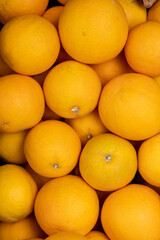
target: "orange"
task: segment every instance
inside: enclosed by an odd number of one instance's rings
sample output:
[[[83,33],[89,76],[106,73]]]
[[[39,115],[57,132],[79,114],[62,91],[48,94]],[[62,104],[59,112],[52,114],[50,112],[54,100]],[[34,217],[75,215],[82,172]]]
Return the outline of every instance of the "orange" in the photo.
[[[24,166],[25,170],[29,173],[36,183],[39,190],[45,183],[46,183],[51,179],[46,177],[45,177],[38,174],[32,169],[28,163],[27,162]]]
[[[12,164],[4,164],[6,165],[0,166],[0,203],[1,201],[0,208],[0,221],[11,222],[15,222],[29,215],[33,210],[34,201],[37,193],[37,186],[35,182],[25,169],[23,167]]]
[[[24,146],[24,141],[27,134],[27,131],[21,131],[23,132],[14,133],[8,134],[10,133],[0,133],[0,156],[3,160],[5,162],[17,164],[22,164],[26,162],[26,161],[23,148]]]
[[[135,72],[141,73],[152,77],[160,75],[160,24],[159,22],[149,21],[146,22],[138,25],[133,29],[130,31],[127,42],[125,46],[125,53],[128,63]]]
[[[109,240],[107,236],[105,236],[107,235],[102,232],[98,231],[92,231],[86,235],[87,239],[94,240]]]
[[[103,205],[101,213],[101,217],[102,223],[104,230],[110,239],[115,240],[144,240],[148,239],[153,240],[158,240],[160,236],[160,198],[158,194],[153,190],[148,187],[142,185],[136,184],[131,184],[117,191],[112,193],[106,200]]]
[[[160,83],[160,76],[156,76],[158,77],[154,77],[154,78],[159,85]]]
[[[123,8],[125,13],[127,17],[129,29],[130,30],[139,24],[147,21],[147,11],[143,4],[139,1],[127,0],[118,0],[118,1]]]
[[[66,122],[76,131],[80,138],[83,146],[87,143],[88,140],[92,138],[92,137],[97,135],[103,133],[107,132],[107,130],[101,121],[99,117],[99,115],[97,109],[87,115],[84,116],[79,118],[73,119],[66,119]]]
[[[14,73],[12,69],[5,63],[0,54],[0,77],[3,76],[7,75],[12,74]]]
[[[43,15],[43,17],[49,21],[57,28],[58,28],[58,24],[59,18],[64,7],[62,6],[57,6],[50,8],[45,11]]]
[[[44,240],[64,240],[62,239],[69,240],[87,240],[87,238],[82,235],[78,233],[72,232],[59,232],[55,233]]]
[[[62,117],[61,117],[55,113],[54,113],[46,104],[45,109],[43,117],[43,120],[62,120]]]
[[[46,234],[42,231],[37,222],[34,216],[35,215],[31,215],[27,217],[14,223],[10,223],[0,222],[0,239],[3,240],[19,240],[30,239],[34,240],[31,238],[43,238],[43,240],[46,236]]]
[[[42,187],[38,193],[36,198],[34,211],[37,220],[42,229],[49,235],[61,231],[65,231],[76,232],[85,235],[94,227],[98,218],[99,212],[99,203],[97,195],[94,189],[92,189],[81,177],[70,175],[65,176],[51,180]]]
[[[159,187],[160,187],[160,133],[143,142],[139,149],[138,154],[138,168],[141,175],[144,179],[152,185]]]
[[[4,24],[13,18],[20,15],[33,14],[42,15],[46,8],[47,8],[49,0],[20,0],[22,1],[16,0],[1,0],[0,3],[0,22]]]
[[[42,17],[32,14],[34,15],[28,15],[20,16],[16,17],[7,23],[2,29],[0,33],[0,51],[3,59],[8,65],[12,69],[16,72],[26,75],[34,75],[39,74],[45,71],[51,67],[55,62],[58,56],[60,48],[60,44],[58,34],[56,28],[48,21]]]
[[[114,58],[103,63],[97,64],[92,65],[92,68],[95,70],[99,77],[101,81],[103,87],[109,80],[110,80],[115,77],[124,73],[126,73],[133,72],[133,71],[130,67],[127,62],[123,50],[118,56]]]
[[[111,59],[115,57],[120,53],[124,46],[126,42],[128,33],[128,25],[126,16],[121,6],[114,0],[70,0],[65,6],[61,15],[59,19],[59,32],[61,41],[64,48],[69,55],[74,59],[81,62],[89,64],[97,64]]]
[[[64,5],[69,1],[67,0],[58,0],[58,2]]]
[[[33,239],[28,239],[31,240],[44,240],[41,238],[31,238]]]
[[[43,86],[46,102],[49,108],[53,111],[58,115],[65,118],[74,118],[81,117],[89,113],[95,109],[97,105],[99,98],[101,90],[101,85],[100,80],[95,72],[92,68],[87,65],[74,61],[66,61],[57,65],[50,71],[45,80]]]
[[[108,130],[124,138],[131,140],[143,140],[148,138],[156,134],[160,131],[160,88],[156,81],[151,78],[141,74],[133,73],[127,73],[119,76],[111,80],[103,89],[99,103],[99,114],[102,121]]]
[[[12,133],[21,131],[27,129],[31,128],[38,123],[41,119],[43,115],[44,111],[44,98],[42,90],[38,83],[34,79],[30,77],[17,74],[10,75],[4,76],[0,78],[0,131],[5,132]]]
[[[153,6],[149,9],[148,14],[148,21],[156,21],[160,22],[160,1],[159,0],[155,2]]]
[[[75,131],[67,124],[63,122],[56,120],[49,120],[40,123],[36,126],[30,130],[25,140],[24,146],[24,150],[27,161],[34,171],[43,176],[52,178],[55,177],[59,177],[68,174],[76,166],[81,149],[81,145],[79,137]]]
[[[105,191],[112,191],[120,188],[126,185],[131,182],[135,175],[137,170],[137,157],[136,152],[132,145],[126,140],[117,136],[112,134],[107,133],[105,134],[100,134],[94,137],[89,141],[87,143],[84,147],[80,156],[80,160],[79,165],[81,174],[84,179],[89,185],[98,190]]]

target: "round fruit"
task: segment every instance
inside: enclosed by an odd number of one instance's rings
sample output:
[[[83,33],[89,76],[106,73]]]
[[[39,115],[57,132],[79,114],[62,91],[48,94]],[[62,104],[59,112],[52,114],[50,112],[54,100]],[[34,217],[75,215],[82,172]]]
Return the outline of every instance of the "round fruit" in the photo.
[[[43,17],[49,21],[57,28],[58,28],[58,24],[59,18],[64,7],[62,6],[57,6],[47,9],[45,13],[44,13],[42,17]]]
[[[58,0],[58,2],[64,5],[69,1],[67,0]]]
[[[92,231],[86,235],[87,239],[94,240],[109,240],[105,233],[98,231]]]
[[[130,31],[127,42],[125,46],[125,52],[126,58],[128,63],[134,71],[143,74],[147,75],[152,77],[160,75],[160,24],[159,22],[149,21],[146,22],[138,25]]]
[[[108,130],[124,138],[131,140],[143,140],[148,138],[160,132],[160,88],[157,82],[151,78],[141,74],[133,73],[127,73],[119,76],[113,79],[104,87],[100,98],[99,107],[99,114],[102,121]]]
[[[6,24],[5,24],[0,33],[0,51],[3,59],[8,65],[12,69],[16,72],[26,75],[35,75],[44,72],[52,66],[56,60],[58,56],[60,48],[60,44],[58,34],[56,28],[48,21],[42,17],[32,14],[34,15],[28,15],[20,16],[16,17],[10,21]]]
[[[79,156],[81,149],[81,143],[79,137],[75,131],[67,124],[63,122],[56,120],[49,120],[40,123],[30,130],[25,140],[24,146],[24,150],[26,158],[28,162],[32,169],[40,175],[51,178],[63,176],[69,173],[76,165],[78,161]]]
[[[7,165],[0,166],[0,203],[1,201],[0,208],[0,221],[11,222],[15,222],[27,216],[31,213],[32,213],[35,199],[37,192],[37,186],[35,182],[29,174],[23,167],[12,164],[5,164]]]
[[[4,61],[1,56],[0,54],[0,77],[3,76],[11,74],[15,73],[14,72]]]
[[[149,9],[148,14],[148,21],[156,21],[160,22],[160,13],[159,15],[160,11],[160,1],[156,1],[153,6]]]
[[[16,132],[31,128],[38,123],[41,119],[43,115],[44,111],[44,96],[42,90],[40,86],[34,79],[30,77],[17,74],[7,75],[0,78],[0,131],[3,132],[13,133]]]
[[[62,177],[51,180],[42,187],[38,193],[36,198],[35,205],[35,215],[39,224],[44,231],[49,235],[61,231],[71,231],[79,233],[84,235],[91,231],[95,224],[98,218],[99,212],[99,203],[97,195],[95,190],[93,189],[80,177],[71,175],[66,176]]]
[[[101,84],[100,80],[95,72],[91,67],[81,63],[74,61],[66,61],[59,64],[54,67],[48,74],[44,82],[43,86],[46,102],[50,109],[60,116],[66,118],[75,118],[83,116],[89,113],[94,110],[97,105],[101,90]]]
[[[131,184],[109,195],[109,197],[105,201],[101,213],[101,217],[102,223],[104,230],[111,240],[131,240],[135,239],[144,240],[148,239],[153,240],[159,239],[160,233],[160,198],[158,194],[153,190],[148,187],[142,185],[136,184]]]
[[[112,0],[70,0],[65,6],[59,20],[59,32],[61,41],[64,48],[69,55],[78,61],[85,63],[92,64],[100,63],[111,59],[115,57],[120,53],[124,46],[126,42],[128,33],[128,25],[126,16],[121,6],[116,1]]]
[[[79,165],[81,174],[85,181],[94,188],[98,190],[105,191],[112,191],[123,187],[129,183],[134,177],[136,173],[137,169],[137,157],[136,152],[134,148],[130,142],[115,135],[107,133],[109,134],[100,134],[94,137],[89,141],[87,143],[84,147],[80,156],[80,160]]]
[[[63,240],[61,239],[70,240],[87,240],[87,238],[82,235],[78,233],[72,232],[59,232],[55,233],[44,240]]]

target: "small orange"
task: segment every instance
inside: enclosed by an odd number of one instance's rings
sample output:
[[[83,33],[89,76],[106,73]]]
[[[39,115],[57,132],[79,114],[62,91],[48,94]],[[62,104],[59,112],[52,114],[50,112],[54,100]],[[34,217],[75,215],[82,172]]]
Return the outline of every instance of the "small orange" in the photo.
[[[26,239],[29,240],[33,238],[38,238],[37,240],[41,239],[41,238],[43,239],[48,236],[46,236],[46,235],[39,226],[33,214],[25,218],[14,223],[10,223],[0,222],[0,239],[3,240],[22,240]]]
[[[6,62],[8,66],[16,72],[26,75],[34,75],[39,74],[49,69],[55,62],[58,56],[60,48],[60,43],[58,34],[56,28],[48,21],[42,17],[35,14],[30,15],[25,15],[16,17],[12,19],[12,20],[5,24],[0,33],[0,50],[2,58]]]
[[[42,15],[46,8],[47,8],[49,0],[20,0],[22,1],[16,0],[1,0],[0,3],[0,22],[4,24],[13,18],[20,15],[33,14]]]
[[[80,138],[83,146],[87,143],[88,140],[92,138],[92,137],[102,133],[106,133],[107,131],[107,130],[103,124],[99,116],[97,109],[87,115],[84,116],[79,118],[73,119],[66,119],[66,122],[76,131]]]
[[[11,74],[15,73],[14,72],[4,61],[1,56],[0,54],[0,77],[3,76]]]
[[[43,17],[49,21],[57,28],[58,28],[58,24],[59,18],[64,7],[62,6],[54,6],[54,7],[47,9],[42,16]]]
[[[133,72],[133,71],[130,67],[127,62],[123,50],[118,56],[112,59],[102,63],[98,64],[91,65],[94,70],[95,70],[99,77],[101,81],[103,87],[109,80],[110,80],[115,77],[124,73],[126,73]]]
[[[44,111],[44,96],[41,88],[37,82],[31,77],[25,76],[18,74],[13,74],[11,75],[7,75],[0,78],[0,131],[5,132],[12,133],[21,131],[27,129],[31,128],[38,123],[41,119],[43,115]]]
[[[86,235],[87,239],[94,240],[109,240],[105,233],[104,233],[100,231],[92,231],[90,232]]]
[[[89,66],[85,64],[77,62],[72,60],[73,61],[66,61],[59,64],[52,68],[45,79],[43,86],[46,102],[49,108],[53,111],[58,115],[65,118],[74,118],[81,117],[89,113],[95,109],[97,105],[99,98],[101,90],[101,83],[99,78],[93,69]]]
[[[93,228],[97,221],[99,213],[99,203],[97,195],[95,190],[90,187],[83,179],[77,176],[69,175],[51,180],[42,187],[38,193],[36,198],[35,205],[35,215],[38,222],[42,229],[49,235],[61,231],[71,231],[79,233],[85,235]]]
[[[142,185],[136,184],[131,184],[123,188],[112,193],[106,200],[103,205],[101,213],[101,217],[102,223],[104,230],[110,239],[115,240],[148,240],[146,239],[154,240],[158,240],[160,236],[160,197],[155,191],[148,187]]]
[[[148,21],[156,21],[160,22],[160,0],[157,0],[151,8],[149,9],[148,14]]]
[[[134,71],[143,74],[153,77],[160,75],[160,22],[151,21],[147,21],[147,22],[139,24],[130,31],[127,42],[125,46],[125,52],[126,58],[128,63]]]
[[[160,132],[160,88],[156,81],[149,77],[141,74],[135,73],[128,73],[126,74],[120,75],[108,82],[102,91],[99,103],[99,114],[102,121],[108,130],[124,138],[131,140],[137,140],[137,141],[146,139]]]
[[[126,16],[122,7],[114,0],[70,0],[65,6],[60,16],[59,21],[59,32],[62,45],[68,54],[74,59],[81,62],[89,64],[97,64],[111,59],[115,57],[120,53],[124,46],[126,42],[128,33],[128,25]]]
[[[136,152],[130,142],[124,139],[112,134],[107,133],[105,134],[100,134],[94,137],[89,141],[87,143],[84,147],[80,156],[80,160],[79,165],[81,174],[84,179],[89,185],[98,190],[105,191],[113,191],[122,187],[126,185],[131,182],[135,175],[137,170],[137,157]]]
[[[0,221],[11,222],[15,222],[26,217],[27,216],[32,213],[35,199],[37,192],[37,186],[35,182],[28,172],[23,168],[23,167],[12,164],[6,164],[1,166],[0,167],[0,217]]]
[[[0,156],[3,160],[4,162],[18,164],[22,164],[26,162],[26,161],[24,153],[24,141],[26,136],[28,132],[26,131],[21,131],[23,132],[14,133],[8,134],[10,133],[0,133]]]
[[[152,185],[159,187],[160,187],[160,133],[143,142],[139,149],[138,154],[138,169],[142,177],[148,182]]]
[[[55,113],[46,105],[45,106],[45,110],[43,116],[43,120],[62,120],[62,117],[61,117]]]
[[[81,148],[81,143],[79,137],[75,131],[67,124],[61,121],[55,120],[48,120],[40,123],[30,130],[25,140],[24,146],[24,150],[26,158],[28,162],[32,169],[40,175],[51,178],[63,176],[69,173],[77,164]]]
[[[82,235],[78,233],[72,232],[56,232],[58,233],[53,233],[55,234],[51,235],[44,240],[64,240],[62,239],[69,240],[87,240],[87,238]]]

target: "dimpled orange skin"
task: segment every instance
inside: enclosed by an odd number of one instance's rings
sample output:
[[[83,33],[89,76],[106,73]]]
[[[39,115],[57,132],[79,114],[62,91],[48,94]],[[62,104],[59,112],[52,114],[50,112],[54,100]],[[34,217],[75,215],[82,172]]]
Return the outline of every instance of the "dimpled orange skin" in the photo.
[[[101,90],[101,83],[99,78],[94,70],[88,65],[71,60],[72,61],[66,61],[59,64],[52,68],[52,69],[49,73],[45,79],[43,86],[44,93],[47,105],[53,111],[58,115],[64,118],[76,118],[81,117],[91,112],[96,108],[99,98]]]
[[[25,218],[14,223],[10,223],[0,222],[0,239],[3,240],[20,240],[29,239],[29,240],[33,238],[37,239],[37,240],[46,238],[47,236],[42,230],[38,224],[33,214]]]
[[[0,131],[5,132],[12,133],[21,131],[32,127],[38,123],[41,119],[43,115],[45,106],[44,101],[44,97],[43,92],[40,86],[34,79],[30,77],[17,74],[7,75],[0,78]]]
[[[27,160],[29,164],[33,169],[36,172],[40,175],[51,178],[63,176],[69,173],[76,165],[78,161],[79,156],[81,149],[81,143],[79,137],[75,131],[67,124],[63,122],[56,120],[48,120],[40,123],[30,130],[25,140],[24,147],[24,152]]]
[[[109,197],[105,201],[101,213],[101,219],[104,230],[110,239],[115,240],[136,240],[134,239],[144,240],[148,239],[153,240],[158,240],[160,236],[160,197],[155,191],[150,188],[143,185],[137,184],[131,184],[109,195]]]
[[[49,235],[53,234],[54,232],[65,231],[71,231],[79,233],[85,236],[94,226],[98,218],[99,212],[99,202],[98,197],[95,190],[90,187],[83,179],[77,176],[69,175],[63,177],[54,179],[45,184],[38,193],[36,198],[34,211],[37,220],[42,229]]]
[[[160,131],[160,88],[157,82],[151,78],[141,74],[133,73],[127,73],[119,76],[113,79],[104,87],[100,98],[99,105],[99,114],[102,121],[108,130],[124,138],[131,140],[143,140],[148,138],[156,134]]]
[[[60,43],[58,34],[56,28],[48,21],[42,17],[33,14],[29,15],[20,16],[16,17],[4,25],[0,33],[0,49],[1,55],[3,59],[11,69],[18,73],[26,75],[34,75],[39,74],[45,71],[51,67],[55,62],[58,56],[60,48]]]
[[[148,76],[153,77],[160,75],[160,26],[160,22],[150,21],[146,22],[138,25],[130,31],[124,50],[125,50],[125,55],[128,63],[134,71]]]
[[[108,0],[70,0],[65,6],[59,20],[59,32],[61,41],[64,48],[69,55],[78,61],[89,64],[95,64],[100,63],[106,61],[115,57],[120,53],[124,46],[126,42],[128,33],[128,26],[127,19],[122,7],[116,1]]]
[[[94,240],[109,240],[105,233],[98,231],[92,230],[94,231],[92,231],[86,235],[87,239]]]
[[[72,232],[57,232],[59,233],[55,233],[44,240],[63,240],[61,239],[70,240],[86,240],[88,239],[84,236],[78,233]]]

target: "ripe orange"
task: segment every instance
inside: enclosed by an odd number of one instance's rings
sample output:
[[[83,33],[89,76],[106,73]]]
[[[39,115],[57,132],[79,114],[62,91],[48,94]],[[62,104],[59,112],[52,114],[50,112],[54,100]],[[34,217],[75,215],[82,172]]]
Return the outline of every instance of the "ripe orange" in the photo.
[[[63,176],[69,173],[76,166],[81,149],[81,145],[79,137],[75,131],[67,124],[63,122],[56,120],[49,120],[40,123],[36,126],[30,130],[25,140],[24,146],[24,150],[26,158],[29,164],[33,169],[36,172],[40,175],[51,178]]]
[[[25,218],[14,223],[10,223],[0,222],[0,239],[3,240],[21,240],[27,239],[37,238],[39,239],[43,238],[43,240],[46,236],[46,235],[39,226],[33,214]]]
[[[146,240],[148,239],[153,240],[158,240],[160,236],[160,198],[158,194],[153,190],[148,187],[142,185],[136,184],[131,184],[117,191],[112,193],[106,200],[103,205],[101,213],[101,217],[102,223],[104,230],[111,240]]]
[[[94,110],[97,105],[101,90],[101,85],[100,80],[95,72],[92,68],[87,65],[74,61],[66,61],[59,64],[54,67],[48,74],[44,82],[43,86],[46,102],[49,108],[57,114],[62,117],[67,118],[74,118],[81,117],[89,113]]]
[[[142,177],[148,182],[152,185],[159,187],[160,187],[160,133],[143,142],[139,149],[138,154],[138,169]]]
[[[160,84],[160,76],[156,76],[158,77],[154,77],[154,81],[155,79],[157,83]]]
[[[108,130],[124,138],[132,140],[143,140],[148,138],[156,134],[160,131],[160,88],[156,81],[151,78],[141,74],[133,73],[127,73],[119,76],[113,79],[104,87],[100,98],[99,107],[99,114],[102,121]]]
[[[33,14],[42,15],[46,8],[47,8],[49,0],[20,0],[22,1],[16,0],[1,0],[0,3],[0,22],[4,24],[8,21],[15,17],[20,15]]]
[[[130,30],[139,24],[147,21],[147,11],[145,7],[139,1],[125,0],[118,0],[118,1],[123,8],[125,13],[127,17],[129,29]]]
[[[14,72],[4,61],[1,56],[0,54],[0,77],[3,76],[11,74],[15,73]]]
[[[83,235],[87,234],[94,226],[98,218],[99,212],[99,203],[97,195],[94,189],[92,189],[81,177],[70,175],[65,176],[51,180],[42,187],[38,193],[36,198],[35,205],[35,215],[39,224],[44,231],[49,235],[61,231],[71,231],[79,233]]]
[[[60,44],[58,34],[56,28],[48,21],[42,17],[32,14],[34,15],[28,15],[20,16],[16,17],[7,23],[2,29],[0,33],[0,51],[3,59],[8,65],[12,69],[16,72],[26,75],[35,75],[43,72],[50,68],[55,62],[58,56],[60,48]]]
[[[45,240],[64,240],[62,239],[69,240],[87,240],[87,238],[82,235],[78,233],[72,232],[58,232],[56,233],[55,233],[52,235],[46,238]]]
[[[38,123],[41,119],[43,115],[44,111],[44,98],[42,90],[38,83],[34,79],[30,77],[17,74],[8,75],[1,77],[0,82],[0,131],[3,132],[13,133],[16,132],[31,128]]]
[[[160,1],[159,0],[155,2],[153,6],[149,9],[148,14],[148,21],[156,21],[160,22]]]
[[[67,0],[59,0],[57,1],[64,5],[69,1]]]
[[[49,21],[57,28],[58,28],[58,24],[59,18],[64,7],[62,6],[57,6],[50,8],[45,11],[42,17],[43,17]]]
[[[35,199],[37,192],[37,186],[35,182],[29,174],[23,167],[12,164],[6,164],[2,166],[0,166],[0,203],[1,201],[0,208],[0,221],[11,222],[15,222],[29,215],[33,211],[33,207]]]
[[[0,156],[3,160],[5,162],[17,164],[22,164],[26,162],[24,151],[23,146],[24,148],[24,141],[27,134],[27,131],[21,131],[23,132],[14,133],[8,134],[10,133],[0,133]]]
[[[92,138],[92,137],[102,133],[106,133],[107,131],[107,130],[100,119],[99,116],[97,109],[87,115],[84,116],[79,118],[73,119],[66,119],[66,122],[76,131],[79,136],[81,140],[82,145],[84,146],[88,140]]]
[[[119,55],[112,59],[105,62],[99,64],[95,64],[91,65],[94,70],[95,70],[99,77],[101,81],[103,87],[109,80],[110,80],[115,77],[124,73],[126,73],[133,72],[133,71],[130,67],[127,62],[123,50]]]
[[[61,41],[64,48],[69,55],[78,61],[85,63],[92,64],[100,63],[111,59],[115,57],[120,53],[124,46],[126,42],[128,33],[128,25],[126,16],[121,6],[116,1],[112,0],[70,0],[65,6],[59,20],[59,32]]]
[[[130,31],[127,42],[125,46],[125,53],[128,63],[135,72],[141,73],[152,77],[160,75],[160,24],[159,22],[149,21],[146,22],[138,25],[131,31]]]
[[[86,235],[87,239],[94,240],[109,240],[105,233],[104,233],[100,231],[92,231],[90,232]]]
[[[87,143],[84,147],[80,156],[80,160],[79,165],[81,174],[84,179],[89,185],[98,190],[105,191],[113,191],[122,187],[128,184],[134,177],[137,170],[137,157],[136,152],[130,142],[115,135],[107,133],[108,134],[100,134],[94,137],[89,141]]]

